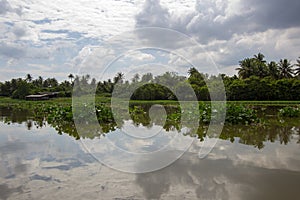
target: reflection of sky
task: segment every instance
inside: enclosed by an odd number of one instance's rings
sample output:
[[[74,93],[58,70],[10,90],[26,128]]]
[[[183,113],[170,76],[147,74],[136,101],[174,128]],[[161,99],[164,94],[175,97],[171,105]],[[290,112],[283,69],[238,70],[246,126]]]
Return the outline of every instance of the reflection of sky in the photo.
[[[300,148],[296,138],[292,139],[287,145],[282,145],[278,142],[271,143],[266,142],[264,148],[260,150],[240,143],[220,140],[206,159],[198,159],[198,153],[201,143],[196,141],[184,156],[171,165],[159,171],[143,174],[129,174],[103,167],[82,149],[81,142],[66,135],[58,135],[54,129],[47,127],[40,129],[33,128],[29,132],[24,124],[5,125],[1,122],[0,141],[0,196],[4,199],[8,198],[15,199],[27,199],[29,194],[30,199],[109,199],[117,198],[146,199],[195,199],[199,198],[204,199],[295,199],[295,195],[300,195],[298,188],[300,177]],[[135,160],[136,166],[145,165],[145,160]],[[163,159],[159,157],[148,160],[149,164],[157,159]],[[120,133],[114,132],[116,138]]]
[[[125,129],[131,132],[122,131],[118,130],[112,133],[107,136],[115,145],[127,151],[135,152],[139,153],[140,152],[153,152],[165,147],[178,133],[177,131],[172,131],[166,132],[162,127],[157,125],[153,125],[152,127],[148,128],[141,126],[134,126],[132,121],[125,121],[124,124]]]
[[[29,131],[25,129],[26,124],[18,125],[12,125],[8,126],[1,123],[0,148],[1,166],[0,173],[0,177],[14,177],[21,173],[27,173],[25,172],[33,173],[36,168],[44,161],[48,162],[55,161],[66,161],[72,164],[79,163],[73,158],[74,154],[78,158],[80,158],[82,163],[88,162],[92,158],[85,157],[83,152],[80,149],[74,139],[64,135],[59,135],[51,128],[45,128],[39,129],[33,128]],[[29,169],[33,167],[32,171]],[[29,164],[33,162],[33,165]]]

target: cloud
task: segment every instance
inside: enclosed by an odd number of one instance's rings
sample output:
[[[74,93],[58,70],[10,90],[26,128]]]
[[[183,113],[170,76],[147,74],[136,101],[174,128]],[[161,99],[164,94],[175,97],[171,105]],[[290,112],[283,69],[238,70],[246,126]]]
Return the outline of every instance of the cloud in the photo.
[[[130,59],[130,62],[137,62],[135,61],[142,62],[147,62],[155,60],[155,57],[153,55],[146,53],[144,53],[140,51],[136,51],[134,52],[124,56],[126,58]]]
[[[22,24],[23,25],[14,25],[13,30],[12,28],[12,33],[17,37],[15,38],[19,38],[18,39],[26,35],[27,34],[27,30],[26,26]]]
[[[22,48],[22,46],[14,44],[8,43],[6,43],[2,42],[0,46],[0,55],[5,56],[11,58],[19,58],[27,54],[26,53],[26,52],[24,48]]]
[[[27,1],[9,0],[0,0],[0,45],[0,63],[5,65],[0,67],[2,68],[9,66],[13,69],[18,69],[21,62],[24,66],[24,69],[30,70],[32,66],[28,66],[28,64],[41,64],[47,66],[69,66],[68,64],[72,62],[74,56],[84,47],[98,45],[105,39],[122,31],[129,30],[134,27],[134,17],[142,2],[138,1],[118,1],[94,0],[87,4],[85,0],[80,0],[72,1],[64,0],[60,1],[56,0],[44,2],[37,0]],[[65,43],[68,43],[67,48]]]
[[[159,0],[147,0],[142,10],[136,17],[136,27],[146,27],[153,26],[158,27],[171,28],[195,37],[201,43],[205,44],[212,40],[228,40],[237,34],[247,34],[259,32],[263,32],[269,29],[282,29],[300,26],[299,15],[300,2],[296,0],[291,0],[287,2],[285,0],[271,1],[273,0],[261,1],[257,0],[251,1],[242,0],[234,3],[235,2],[229,0],[225,1],[218,1],[204,0],[198,1],[195,5],[195,10],[178,16],[174,14],[170,14],[169,10],[161,5]],[[233,9],[239,9],[238,11]]]
[[[145,27],[154,27],[171,28],[187,35],[199,42],[201,45],[214,60],[221,69],[233,69],[238,63],[238,61],[251,56],[260,52],[264,53],[268,59],[273,59],[276,61],[284,57],[291,59],[296,59],[300,46],[298,34],[300,31],[300,15],[299,11],[300,7],[300,2],[296,0],[287,1],[283,0],[273,1],[269,0],[265,1],[228,0],[222,1],[200,0],[194,4],[194,10],[191,9],[184,13],[179,13],[170,9],[167,4],[168,0],[163,1],[155,0],[149,0],[145,2],[142,10],[136,16],[136,27],[140,28]],[[203,59],[206,53],[194,51],[198,47],[190,47],[190,60]],[[154,45],[171,42],[162,36],[155,35],[156,40],[152,41]],[[147,33],[141,37],[150,38]],[[178,46],[172,46],[175,48],[181,48]],[[186,49],[187,45],[181,46]],[[176,44],[177,40],[172,42]],[[161,21],[157,20],[161,17]]]
[[[73,58],[83,47],[102,45],[104,41],[111,37],[133,29],[152,26],[172,29],[181,32],[198,41],[207,53],[213,57],[218,66],[222,68],[227,68],[237,64],[239,60],[260,52],[265,53],[267,58],[278,60],[287,56],[290,60],[297,59],[300,46],[298,37],[300,30],[299,12],[300,2],[296,0],[267,0],[263,1],[255,0],[251,1],[243,0],[185,0],[177,1],[169,0],[121,1],[113,0],[109,1],[101,0],[93,0],[88,4],[83,0],[70,1],[66,0],[56,0],[44,2],[36,0],[29,1],[7,0],[0,0],[0,44],[0,63],[9,63],[12,68],[16,60],[27,59],[28,63],[35,63],[36,59],[42,58],[53,64],[72,63]],[[195,47],[191,47],[187,50],[187,44],[170,35],[163,35],[158,32],[150,32],[146,30],[140,35],[131,38],[134,39],[148,39],[142,43],[146,46],[163,46],[169,49],[183,49],[189,51],[192,59],[203,58],[207,56]],[[63,56],[58,55],[57,49],[64,49]],[[148,56],[140,55],[139,59],[152,59]],[[68,43],[69,47],[61,46],[61,43]]]
[[[223,158],[211,159],[210,157],[201,160],[196,158],[197,154],[185,153],[183,157],[164,169],[149,173],[143,174],[137,174],[136,179],[136,183],[143,189],[143,193],[147,199],[159,199],[170,194],[177,196],[184,194],[185,198],[189,194],[197,195],[190,199],[266,199],[271,198],[275,199],[288,194],[292,199],[297,189],[298,171],[293,171],[286,166],[276,165],[271,167],[260,164],[263,160],[265,162],[273,159],[272,155],[265,157],[265,160],[256,158],[262,156],[256,152],[247,149],[243,156],[247,157],[250,153],[253,163],[245,162],[239,157],[235,158]],[[282,188],[284,187],[292,192],[282,194]],[[179,189],[173,189],[174,185],[186,186]],[[289,164],[293,162],[292,159],[286,159]],[[184,193],[186,187],[191,193]],[[272,180],[274,184],[270,184],[270,182],[265,180]],[[238,145],[229,145],[237,148]],[[234,149],[233,154],[237,152],[237,149]],[[281,158],[275,156],[276,159]],[[153,159],[148,163],[153,162]],[[219,154],[224,154],[224,152]]]
[[[1,0],[0,3],[0,14],[5,14],[12,9],[10,5],[7,0]]]
[[[249,19],[250,20],[258,24],[262,27],[269,28],[282,29],[294,27],[299,27],[300,23],[299,19],[300,15],[299,11],[300,5],[300,1],[294,0],[263,0],[265,1],[255,0],[251,1],[243,0],[241,3],[253,10],[252,14]]]
[[[10,4],[7,0],[0,0],[0,15],[4,15],[10,12],[17,13],[15,14],[20,15],[22,14],[22,10],[21,7],[16,8],[12,8]]]
[[[167,9],[162,7],[159,0],[147,0],[144,5],[142,10],[136,17],[136,21],[137,27],[142,26],[150,26],[165,27],[169,27],[170,18],[170,14]]]

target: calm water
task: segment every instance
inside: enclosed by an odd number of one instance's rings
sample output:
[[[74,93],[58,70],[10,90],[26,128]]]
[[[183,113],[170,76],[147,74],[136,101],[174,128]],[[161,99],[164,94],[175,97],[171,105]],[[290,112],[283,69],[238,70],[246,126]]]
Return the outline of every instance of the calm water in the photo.
[[[201,142],[197,140],[182,157],[168,167],[151,173],[137,174],[124,173],[104,166],[91,156],[83,145],[87,141],[77,140],[69,134],[62,133],[58,134],[57,130],[46,122],[41,121],[37,122],[26,112],[13,113],[9,110],[1,109],[0,114],[0,199],[92,199],[220,199],[300,199],[300,187],[300,127],[299,120],[287,120],[279,122],[276,116],[272,116],[272,112],[268,114],[267,123],[263,126],[228,126],[224,128],[221,138],[211,153],[204,159],[198,159],[198,152],[201,146]],[[108,133],[108,137],[118,137],[120,130]],[[149,148],[158,148],[161,143],[155,143]],[[147,128],[140,126],[141,133],[145,133]],[[130,130],[131,121],[124,122]],[[149,129],[163,128],[158,125]],[[140,148],[146,151],[148,148]],[[172,133],[166,131],[165,134]]]

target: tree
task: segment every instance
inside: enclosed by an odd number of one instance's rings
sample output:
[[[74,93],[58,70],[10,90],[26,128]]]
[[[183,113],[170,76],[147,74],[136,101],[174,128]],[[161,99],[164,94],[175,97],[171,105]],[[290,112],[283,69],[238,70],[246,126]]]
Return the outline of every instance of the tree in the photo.
[[[248,78],[252,75],[253,75],[253,70],[254,66],[253,59],[249,58],[247,58],[241,61],[239,61],[239,65],[241,66],[235,69],[239,71],[238,72],[239,77],[243,79]]]
[[[147,73],[143,75],[141,79],[142,82],[149,82],[153,80],[153,76],[152,73]]]
[[[124,75],[123,73],[119,72],[118,72],[116,76],[115,76],[113,80],[114,84],[121,83],[123,83]]]
[[[265,56],[261,53],[256,54],[258,55],[254,55],[254,61],[255,63],[253,75],[257,76],[261,78],[263,78],[269,75],[269,71],[267,66],[266,64],[266,60],[264,60]]]
[[[43,79],[40,75],[38,78],[38,79],[33,80],[33,82],[32,82],[34,86],[39,87],[43,87]]]
[[[293,76],[293,66],[287,59],[283,59],[282,61],[282,58],[278,64],[279,66],[279,70],[280,78],[292,78]]]
[[[69,74],[68,77],[69,78],[71,83],[73,82],[74,76],[73,74]]]
[[[28,82],[21,80],[23,81],[18,82],[17,88],[12,94],[12,98],[22,99],[26,99],[25,98],[30,92],[30,88],[29,83],[26,83]]]
[[[188,80],[191,85],[196,85],[201,87],[202,86],[206,85],[204,78],[204,75],[199,72],[196,68],[192,67],[193,68],[190,68],[188,72],[189,76]]]
[[[139,74],[136,73],[132,79],[132,83],[137,83],[138,82],[140,77],[139,78]]]
[[[1,92],[1,96],[10,96],[12,94],[11,87],[11,83],[10,81],[6,81],[2,84],[1,85],[1,89],[0,87]]]
[[[53,88],[58,86],[58,81],[54,78],[47,78],[43,83],[43,87],[48,87]]]
[[[253,58],[247,58],[239,62],[240,67],[235,69],[238,70],[239,77],[243,79],[248,78],[252,76],[256,76],[262,78],[269,76],[269,72],[268,68],[264,59],[265,56],[263,54],[259,53],[256,56],[255,54]]]
[[[300,56],[298,60],[297,58],[297,63],[294,65],[296,66],[295,73],[296,76],[300,76]]]
[[[258,62],[265,63],[267,62],[264,60],[265,56],[261,53],[256,54],[258,55],[254,55],[254,59],[258,61]]]
[[[279,72],[278,66],[276,62],[272,61],[269,63],[268,62],[268,67],[269,75],[274,79],[278,79],[280,75]]]
[[[27,82],[31,82],[32,80],[32,76],[29,74],[27,74],[25,79]]]

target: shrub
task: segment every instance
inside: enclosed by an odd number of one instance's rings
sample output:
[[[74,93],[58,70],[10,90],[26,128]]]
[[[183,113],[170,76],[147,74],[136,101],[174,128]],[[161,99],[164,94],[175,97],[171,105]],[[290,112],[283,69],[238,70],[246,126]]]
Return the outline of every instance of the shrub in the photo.
[[[300,111],[299,107],[292,107],[288,106],[288,107],[281,108],[279,111],[279,116],[286,117],[300,117]]]

